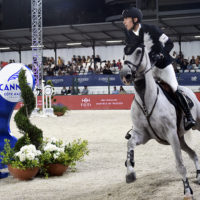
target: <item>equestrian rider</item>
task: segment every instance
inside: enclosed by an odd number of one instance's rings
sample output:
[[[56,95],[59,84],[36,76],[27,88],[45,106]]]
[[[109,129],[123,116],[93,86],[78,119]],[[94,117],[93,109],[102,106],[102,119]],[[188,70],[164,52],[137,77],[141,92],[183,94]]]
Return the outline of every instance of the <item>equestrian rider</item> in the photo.
[[[142,12],[138,8],[132,7],[129,9],[122,11],[123,23],[125,26],[126,44],[130,45],[135,44],[139,37],[143,37],[142,38],[150,59],[151,63],[155,63],[155,67],[154,71],[157,76],[163,81],[169,85],[174,93],[178,102],[178,103],[185,114],[185,118],[184,122],[185,130],[188,130],[196,124],[196,123],[191,114],[189,106],[187,101],[182,91],[178,89],[178,84],[172,63],[172,59],[169,54],[173,47],[173,43],[168,36],[163,33],[159,28],[153,25],[142,24],[142,20],[143,16]]]

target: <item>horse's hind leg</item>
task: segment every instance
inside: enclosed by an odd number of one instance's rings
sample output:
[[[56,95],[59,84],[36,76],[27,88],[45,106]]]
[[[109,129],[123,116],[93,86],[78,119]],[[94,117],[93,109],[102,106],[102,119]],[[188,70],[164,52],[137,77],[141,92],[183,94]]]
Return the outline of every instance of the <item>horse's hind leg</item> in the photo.
[[[136,145],[143,144],[147,142],[150,139],[148,135],[138,133],[137,131],[132,130],[128,133],[130,134],[130,138],[128,139],[126,136],[126,140],[127,138],[128,140],[127,145],[127,159],[125,163],[125,164],[127,168],[126,182],[129,183],[130,183],[136,180],[136,177],[134,169],[134,163],[135,165],[134,158],[134,149]]]
[[[185,166],[184,166],[182,157],[181,148],[180,142],[177,134],[176,133],[175,131],[173,135],[173,132],[172,134],[168,134],[168,141],[172,147],[175,157],[176,161],[176,166],[178,171],[182,177],[184,188],[184,193],[186,196],[186,197],[194,194],[193,193],[193,192],[189,184],[187,177],[187,172]]]
[[[193,150],[187,145],[185,141],[184,136],[180,138],[180,141],[181,149],[187,153],[193,161],[195,165],[196,169],[197,177],[198,184],[200,184],[200,167],[198,158],[196,152]]]

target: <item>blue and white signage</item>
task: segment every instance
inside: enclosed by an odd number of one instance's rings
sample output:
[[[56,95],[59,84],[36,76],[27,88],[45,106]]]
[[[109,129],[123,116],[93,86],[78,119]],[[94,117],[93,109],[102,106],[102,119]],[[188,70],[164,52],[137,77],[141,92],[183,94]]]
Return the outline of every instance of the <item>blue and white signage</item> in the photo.
[[[33,75],[31,71],[24,65],[20,63],[11,63],[4,67],[0,72],[0,95],[6,100],[10,102],[19,102],[21,99],[21,92],[18,81],[18,77],[21,70],[22,69],[26,70],[26,73],[27,81],[30,87],[33,88],[34,83],[33,80]]]
[[[35,79],[31,70],[23,64],[21,63],[12,63],[7,65],[1,70],[0,71],[0,151],[2,151],[4,147],[4,139],[9,139],[12,147],[14,146],[17,140],[14,136],[11,135],[10,126],[10,119],[15,106],[20,100],[21,102],[21,91],[19,85],[18,78],[19,74],[22,69],[26,70],[26,76],[28,84],[32,89],[33,91],[35,84]],[[5,167],[0,164],[0,169]]]

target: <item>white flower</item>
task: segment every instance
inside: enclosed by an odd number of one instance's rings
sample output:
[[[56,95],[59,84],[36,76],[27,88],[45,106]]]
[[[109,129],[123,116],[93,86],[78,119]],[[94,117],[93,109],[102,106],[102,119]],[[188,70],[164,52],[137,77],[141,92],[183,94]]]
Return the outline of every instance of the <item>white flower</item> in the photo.
[[[32,153],[28,153],[27,155],[26,153],[26,158],[29,160],[34,160],[35,159],[35,155]]]
[[[31,145],[26,145],[22,147],[21,148],[19,152],[15,153],[15,155],[17,158],[18,156],[21,162],[22,162],[26,160],[34,160],[36,157],[37,156],[41,154],[42,153],[38,150],[36,148],[34,145],[30,144]]]
[[[47,138],[47,142],[51,143],[55,143],[54,144],[57,142],[59,142],[59,140],[54,137],[50,138]]]
[[[55,159],[56,159],[60,156],[60,152],[59,154],[58,152],[54,154],[53,157]]]
[[[20,161],[22,162],[26,160],[26,158],[25,154],[20,154],[19,157]]]
[[[58,151],[58,147],[55,147],[57,146],[49,143],[44,147],[44,151],[50,151],[50,152],[54,151]]]

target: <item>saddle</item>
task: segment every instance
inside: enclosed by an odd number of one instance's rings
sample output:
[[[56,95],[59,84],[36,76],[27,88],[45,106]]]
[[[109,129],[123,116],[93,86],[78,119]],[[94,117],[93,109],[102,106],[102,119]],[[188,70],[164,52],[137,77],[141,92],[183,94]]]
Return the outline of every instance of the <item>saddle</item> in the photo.
[[[169,102],[175,107],[177,118],[177,129],[179,134],[180,130],[179,132],[180,127],[180,124],[182,116],[183,113],[181,108],[179,104],[178,105],[178,101],[171,88],[168,84],[162,81],[158,81],[156,82],[162,90]],[[192,100],[185,94],[184,95],[186,99],[190,109],[194,106],[194,104]]]
[[[162,90],[166,97],[173,106],[177,109],[179,106],[180,109],[180,106],[178,104],[178,102],[175,95],[174,94],[170,86],[166,83],[162,81],[158,81],[160,82],[156,82]],[[193,101],[185,94],[184,95],[190,108],[191,109],[194,105]]]

